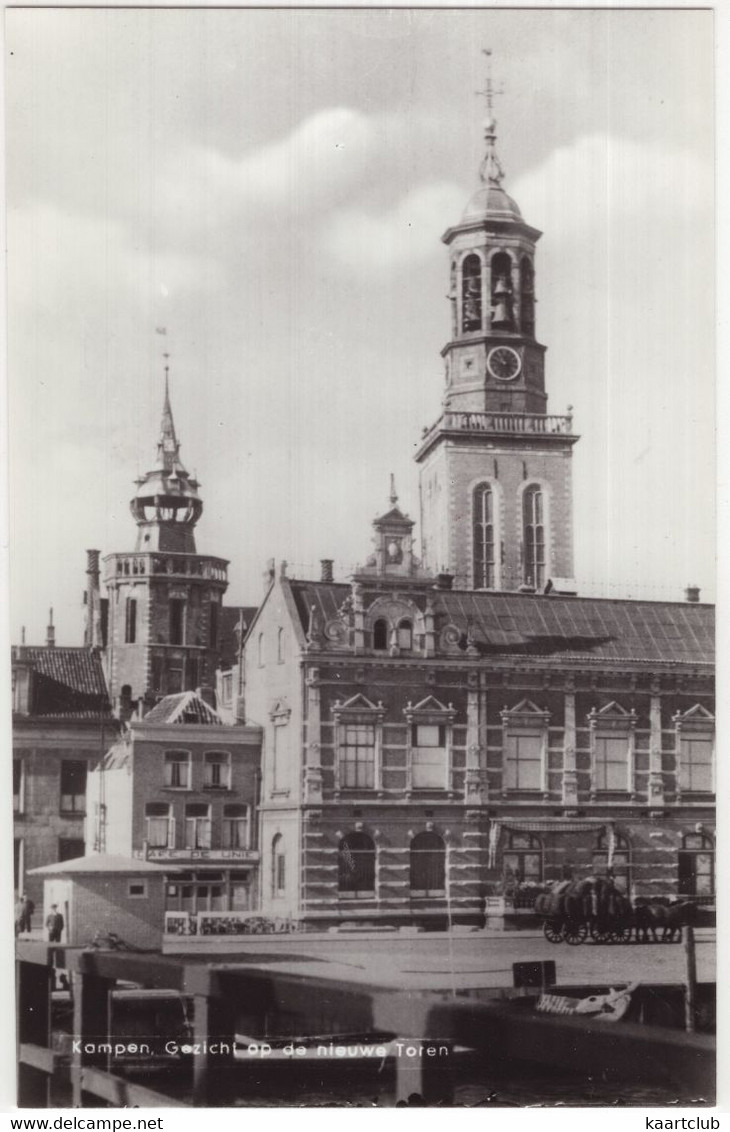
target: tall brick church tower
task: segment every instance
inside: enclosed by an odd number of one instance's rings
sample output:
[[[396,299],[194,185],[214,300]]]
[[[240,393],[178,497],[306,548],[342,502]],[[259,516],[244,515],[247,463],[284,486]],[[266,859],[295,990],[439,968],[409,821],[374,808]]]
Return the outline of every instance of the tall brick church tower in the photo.
[[[164,403],[155,467],[136,481],[137,490],[129,505],[139,531],[134,552],[108,554],[104,559],[104,580],[109,594],[106,658],[107,678],[114,707],[125,714],[125,706],[143,697],[151,698],[214,683],[219,644],[222,598],[227,586],[227,560],[197,554],[194,529],[204,509],[197,480],[186,470],[180,459],[169,394],[168,371],[166,366]]]
[[[485,133],[486,153],[480,168],[480,183],[459,223],[448,229],[442,238],[450,252],[451,339],[442,350],[447,373],[442,415],[426,434],[415,457],[420,466],[421,529],[424,566],[433,571],[449,570],[457,588],[542,591],[549,580],[554,588],[573,591],[571,454],[574,442],[571,416],[548,416],[544,365],[546,348],[535,339],[535,247],[541,233],[524,222],[519,208],[502,187],[504,173],[496,151],[496,121],[492,112],[492,82],[487,76]]]

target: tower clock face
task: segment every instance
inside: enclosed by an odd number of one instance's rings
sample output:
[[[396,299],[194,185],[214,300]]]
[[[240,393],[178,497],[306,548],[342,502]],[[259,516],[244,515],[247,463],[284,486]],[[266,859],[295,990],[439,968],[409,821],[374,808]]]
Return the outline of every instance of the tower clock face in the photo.
[[[510,346],[499,346],[491,349],[487,357],[487,367],[492,377],[501,381],[510,381],[517,377],[521,368],[521,360],[519,354]]]

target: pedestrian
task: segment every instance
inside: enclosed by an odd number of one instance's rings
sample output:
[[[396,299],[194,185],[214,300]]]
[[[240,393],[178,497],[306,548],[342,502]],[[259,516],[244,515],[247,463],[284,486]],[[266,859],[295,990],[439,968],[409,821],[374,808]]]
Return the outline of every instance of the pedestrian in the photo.
[[[32,928],[32,917],[35,907],[33,901],[25,894],[22,895],[22,908],[20,920],[20,931],[31,932]]]
[[[14,917],[15,925],[15,934],[18,937],[22,929],[24,910],[24,905],[23,898],[19,897],[15,905]]]
[[[64,926],[64,920],[56,904],[52,904],[50,912],[46,920],[46,927],[48,931],[48,936],[49,942],[60,942]]]

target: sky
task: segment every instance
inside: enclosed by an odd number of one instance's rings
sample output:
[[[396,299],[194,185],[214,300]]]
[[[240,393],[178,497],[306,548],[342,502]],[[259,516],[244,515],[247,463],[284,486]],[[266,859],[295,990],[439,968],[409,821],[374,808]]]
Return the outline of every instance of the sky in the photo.
[[[132,550],[136,532],[128,507],[136,476],[153,465],[163,393],[163,351],[169,352],[172,402],[183,461],[201,480],[205,511],[197,529],[198,550],[230,559],[228,604],[259,602],[266,559],[288,560],[291,575],[317,576],[319,558],[334,557],[339,577],[369,556],[372,518],[388,508],[389,474],[394,472],[402,508],[418,518],[417,469],[412,458],[422,431],[438,417],[445,384],[440,350],[449,337],[448,260],[440,235],[457,221],[475,187],[482,150],[484,47],[492,48],[503,184],[529,223],[543,231],[536,260],[537,336],[548,348],[546,374],[550,413],[573,407],[576,580],[583,595],[682,600],[687,583],[714,598],[714,157],[712,12],[683,10],[408,10],[40,9],[6,9],[6,110],[11,637],[41,643],[52,605],[59,645],[82,642],[85,549]]]

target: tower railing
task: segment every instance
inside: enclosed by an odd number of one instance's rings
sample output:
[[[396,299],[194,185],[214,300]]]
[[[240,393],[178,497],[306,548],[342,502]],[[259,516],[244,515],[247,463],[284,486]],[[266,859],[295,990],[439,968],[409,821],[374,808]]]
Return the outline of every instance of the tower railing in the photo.
[[[424,438],[439,429],[503,433],[509,434],[572,435],[573,415],[551,415],[507,412],[493,413],[478,411],[446,411],[427,432]]]

